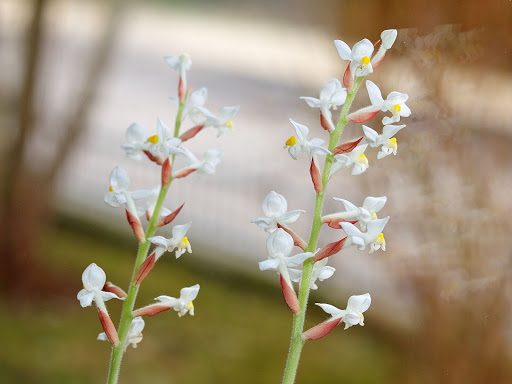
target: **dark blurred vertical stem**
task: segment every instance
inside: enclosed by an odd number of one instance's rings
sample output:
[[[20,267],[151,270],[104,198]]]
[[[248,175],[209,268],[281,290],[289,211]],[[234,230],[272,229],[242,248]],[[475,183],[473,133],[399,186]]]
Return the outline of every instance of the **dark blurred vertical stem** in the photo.
[[[55,156],[45,176],[47,182],[52,183],[60,170],[65,164],[76,144],[86,130],[87,118],[91,107],[95,99],[98,87],[102,80],[118,35],[119,28],[122,20],[122,15],[126,1],[118,0],[112,0],[107,2],[108,7],[104,30],[100,39],[99,45],[89,71],[82,94],[76,104],[75,110],[70,116],[65,128],[64,136],[60,143]]]
[[[24,158],[28,140],[34,128],[34,104],[37,74],[40,60],[42,42],[44,38],[44,11],[47,4],[47,0],[33,0],[33,6],[32,17],[26,39],[25,52],[25,67],[19,105],[19,112],[17,132],[14,134],[16,138],[10,154],[6,157],[4,187],[2,205],[3,206],[0,223],[0,237],[2,249],[0,256],[2,261],[1,278],[2,289],[8,291],[12,289],[23,275],[21,270],[23,264],[20,259],[24,256],[16,252],[16,237],[12,236],[10,229],[17,213],[17,196],[22,188],[21,179],[24,175]]]

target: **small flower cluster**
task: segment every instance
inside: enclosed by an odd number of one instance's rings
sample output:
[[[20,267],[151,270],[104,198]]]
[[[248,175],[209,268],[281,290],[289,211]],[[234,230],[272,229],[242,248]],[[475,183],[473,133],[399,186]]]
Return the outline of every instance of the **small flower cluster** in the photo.
[[[192,247],[187,235],[192,223],[176,225],[172,228],[170,237],[154,234],[159,228],[163,229],[174,221],[183,208],[184,203],[172,210],[164,207],[164,201],[173,180],[182,179],[193,173],[208,175],[213,175],[222,158],[222,152],[218,149],[210,149],[199,157],[183,145],[205,129],[210,128],[216,131],[218,136],[231,130],[233,126],[233,119],[239,110],[238,106],[224,107],[216,114],[205,107],[208,95],[207,89],[203,87],[190,93],[187,84],[187,73],[193,63],[187,54],[176,56],[168,56],[164,59],[170,67],[177,71],[179,76],[178,91],[178,109],[173,132],[161,119],[157,119],[156,130],[150,131],[136,123],[129,126],[126,132],[126,142],[121,146],[128,157],[137,160],[148,159],[160,168],[161,178],[160,185],[145,190],[135,190],[130,187],[131,182],[127,171],[120,167],[116,167],[112,170],[104,201],[111,206],[124,208],[128,222],[139,244],[133,275],[127,293],[117,286],[107,281],[105,272],[94,263],[88,266],[83,273],[82,278],[84,288],[76,295],[83,308],[95,303],[103,330],[98,336],[98,340],[107,340],[115,347],[110,368],[118,370],[123,353],[130,344],[135,348],[142,339],[142,331],[145,324],[142,316],[152,316],[172,308],[180,317],[186,314],[194,315],[193,301],[197,296],[200,288],[198,284],[181,289],[179,298],[163,295],[156,298],[156,303],[134,309],[138,288],[154,267],[159,258],[167,252],[175,254],[176,259],[186,253],[192,253]],[[114,325],[106,309],[105,301],[115,299],[125,300],[118,330]],[[191,122],[191,127],[182,133],[181,126],[187,120]]]
[[[370,253],[380,250],[386,251],[386,243],[383,231],[389,220],[388,216],[379,219],[378,215],[388,201],[385,196],[365,198],[360,206],[341,198],[333,198],[344,206],[340,211],[323,215],[325,190],[330,179],[342,169],[349,169],[351,175],[360,175],[369,168],[369,161],[365,153],[368,147],[378,149],[377,160],[382,159],[391,154],[396,155],[398,147],[395,135],[406,125],[395,125],[404,117],[410,116],[411,111],[406,104],[408,95],[398,92],[392,92],[384,99],[378,86],[370,80],[365,81],[371,104],[351,113],[350,107],[359,88],[367,76],[375,70],[397,38],[397,30],[386,30],[382,32],[379,49],[374,54],[374,45],[367,39],[360,40],[351,49],[344,41],[336,40],[335,45],[340,57],[349,61],[341,81],[337,79],[330,79],[320,90],[319,97],[301,97],[310,107],[319,109],[321,127],[329,134],[328,146],[323,138],[310,138],[310,129],[305,125],[290,119],[294,132],[285,142],[285,147],[294,160],[304,157],[308,160],[310,175],[316,196],[315,209],[310,237],[307,243],[291,226],[305,211],[297,209],[289,211],[286,198],[273,190],[265,198],[262,205],[264,216],[252,221],[268,233],[267,244],[268,259],[259,263],[260,270],[274,270],[278,273],[284,298],[294,315],[294,321],[304,322],[309,290],[318,288],[317,283],[333,276],[335,269],[328,265],[328,259],[343,249],[354,246],[361,250],[369,249]],[[317,303],[331,318],[301,333],[302,340],[317,339],[324,336],[343,321],[346,329],[355,325],[364,325],[364,313],[371,305],[371,296],[367,294],[350,296],[346,309],[342,310],[328,304]],[[338,143],[347,123],[366,123],[380,112],[391,113],[382,118],[382,134],[363,124],[360,137],[344,143]],[[345,233],[336,241],[317,248],[318,237],[323,224]],[[294,369],[290,364],[299,364],[289,357],[285,371],[285,382],[292,382],[294,376],[288,372]],[[298,336],[292,334],[290,357],[299,346],[295,344]],[[333,113],[342,108],[336,124],[333,120]],[[300,282],[298,296],[292,283]],[[324,158],[324,168],[320,168],[320,158]],[[294,246],[298,248],[298,252],[293,252]]]

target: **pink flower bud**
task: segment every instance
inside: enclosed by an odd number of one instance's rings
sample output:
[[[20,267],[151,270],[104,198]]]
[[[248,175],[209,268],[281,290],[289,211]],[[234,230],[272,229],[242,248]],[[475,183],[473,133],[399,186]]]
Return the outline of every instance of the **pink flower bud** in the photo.
[[[103,310],[99,308],[97,309],[98,313],[98,316],[103,329],[109,341],[115,346],[119,345],[119,340],[118,336],[117,331],[108,313]]]
[[[145,233],[141,223],[140,222],[138,218],[127,209],[125,210],[126,214],[127,220],[133,231],[135,236],[139,241],[143,241],[145,238]]]
[[[166,225],[170,223],[175,219],[182,209],[185,203],[184,203],[168,215],[162,218],[158,225],[158,227],[161,227]]]
[[[150,160],[153,162],[154,162],[159,165],[161,165],[163,164],[163,160],[160,158],[154,155],[149,151],[148,150],[144,150],[144,153],[148,158]]]
[[[331,132],[335,129],[334,128],[330,123],[324,116],[320,111],[320,123],[323,129],[329,132]]]
[[[292,238],[294,242],[294,245],[302,249],[303,250],[305,250],[307,246],[307,243],[294,231],[290,228],[278,223],[277,222],[277,227],[282,229],[288,233]]]
[[[161,174],[161,180],[162,186],[164,186],[168,184],[171,178],[172,171],[172,167],[169,158],[167,158],[162,165]]]
[[[348,118],[351,122],[360,123],[364,123],[372,119],[379,111],[379,109],[375,110],[368,110],[367,108],[363,108],[359,110],[354,112],[347,116]]]
[[[311,328],[303,333],[302,336],[303,340],[315,340],[319,339],[323,337],[332,331],[335,327],[339,325],[342,320],[340,317],[336,319],[331,319],[323,322]]]
[[[181,139],[182,143],[191,139],[197,135],[204,127],[204,124],[200,124],[191,128],[178,137]]]
[[[156,255],[154,252],[149,256],[148,256],[140,267],[135,277],[135,284],[139,286],[146,276],[150,273],[154,266],[156,262]]]
[[[168,310],[172,308],[171,306],[159,303],[155,303],[135,310],[133,312],[133,316],[153,316],[160,313]]]
[[[110,292],[115,294],[116,295],[120,298],[125,298],[127,295],[125,291],[118,286],[109,281],[107,281],[104,286],[102,290],[106,292]]]
[[[189,167],[188,168],[184,168],[176,172],[176,173],[174,176],[174,178],[183,178],[196,171],[198,169]]]
[[[347,237],[344,237],[338,241],[330,243],[323,247],[315,254],[314,258],[315,262],[319,261],[327,257],[329,257],[337,253],[342,249]]]
[[[314,159],[314,157],[311,162],[310,171],[311,178],[315,189],[316,193],[318,193],[322,192],[322,182],[320,172],[316,163]]]
[[[361,142],[364,137],[363,136],[355,140],[345,143],[341,144],[334,148],[333,153],[333,155],[336,155],[350,152]]]
[[[346,89],[347,87],[347,90],[350,90],[353,84],[353,76],[350,69],[350,63],[348,63],[345,71],[343,77],[343,84]]]
[[[287,282],[280,273],[280,284],[281,286],[284,299],[291,311],[296,314],[300,311],[300,308],[298,300],[295,292],[293,288]]]

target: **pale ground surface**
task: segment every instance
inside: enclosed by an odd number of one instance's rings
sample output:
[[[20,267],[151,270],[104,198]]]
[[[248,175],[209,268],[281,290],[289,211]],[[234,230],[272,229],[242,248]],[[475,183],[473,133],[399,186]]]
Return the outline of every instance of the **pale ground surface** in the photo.
[[[289,208],[313,211],[313,195],[306,161],[293,161],[282,147],[285,140],[292,132],[288,117],[309,125],[314,136],[322,137],[325,133],[318,127],[316,111],[311,111],[298,97],[305,95],[315,96],[325,80],[342,75],[343,68],[331,41],[337,37],[313,28],[229,17],[221,14],[138,7],[129,10],[122,25],[121,39],[91,115],[89,129],[60,179],[59,190],[63,207],[111,225],[122,226],[124,222],[123,214],[102,202],[110,169],[118,164],[128,169],[136,189],[157,184],[159,176],[156,168],[146,162],[138,163],[124,157],[120,148],[126,127],[135,120],[152,130],[158,116],[172,126],[176,105],[169,97],[175,93],[176,76],[162,61],[162,56],[187,51],[195,61],[188,80],[193,88],[208,86],[211,107],[240,104],[241,110],[232,133],[217,140],[213,132],[203,132],[189,147],[198,151],[217,146],[224,150],[225,160],[214,177],[192,176],[174,186],[167,204],[171,208],[187,201],[178,222],[192,221],[191,243],[201,256],[215,255],[217,262],[257,271],[257,262],[265,256],[265,235],[249,221],[261,214],[260,203],[268,191],[273,189],[288,197]],[[376,306],[404,304],[407,292],[395,285],[388,271],[427,253],[437,255],[440,245],[420,226],[415,225],[418,214],[434,203],[451,212],[461,213],[467,210],[463,196],[472,182],[461,178],[454,163],[474,162],[477,168],[488,164],[497,175],[489,181],[491,221],[496,213],[510,212],[510,204],[499,205],[511,189],[511,170],[506,163],[495,163],[489,150],[481,155],[478,144],[454,150],[461,155],[454,158],[448,153],[439,153],[429,166],[437,167],[436,196],[425,196],[414,167],[406,169],[402,164],[405,158],[414,156],[419,145],[415,140],[417,132],[427,130],[437,117],[437,111],[425,99],[426,91],[406,61],[388,59],[381,69],[387,78],[374,77],[385,91],[396,89],[409,93],[415,118],[409,119],[407,131],[400,135],[399,156],[375,163],[375,153],[368,157],[373,166],[365,175],[353,178],[342,172],[329,188],[329,196],[343,197],[358,204],[368,195],[387,195],[389,200],[383,214],[392,216],[387,232],[388,252],[368,256],[353,249],[331,260],[339,271],[327,284],[344,286],[354,293],[373,292]],[[52,155],[52,143],[60,137],[54,128],[60,115],[66,115],[67,100],[76,96],[71,82],[81,78],[91,47],[91,38],[97,36],[102,24],[95,7],[84,3],[66,2],[53,7],[51,14],[61,16],[51,23],[43,86],[44,102],[41,106],[43,129],[36,139],[32,155],[35,164]],[[460,124],[475,128],[485,122],[484,136],[508,137],[512,123],[511,113],[503,112],[512,105],[512,79],[499,74],[485,75],[476,80],[462,67],[449,71],[445,100]],[[10,90],[15,84],[14,68],[19,68],[19,53],[14,49],[24,15],[13,1],[1,4],[0,14],[12,27],[7,34],[3,27],[7,50],[1,61],[1,82]],[[306,237],[310,216],[306,214],[295,228]],[[359,126],[350,126],[345,134],[347,139],[360,135]],[[333,230],[325,230],[322,243],[335,238]],[[499,237],[491,243],[500,249],[504,238]],[[331,293],[340,307],[346,299]],[[359,104],[366,104],[365,90],[359,95]],[[327,202],[327,212],[339,207],[333,202]],[[435,259],[441,269],[445,267],[444,261]],[[447,254],[458,251],[454,248],[442,250]],[[370,126],[379,128],[377,120]]]

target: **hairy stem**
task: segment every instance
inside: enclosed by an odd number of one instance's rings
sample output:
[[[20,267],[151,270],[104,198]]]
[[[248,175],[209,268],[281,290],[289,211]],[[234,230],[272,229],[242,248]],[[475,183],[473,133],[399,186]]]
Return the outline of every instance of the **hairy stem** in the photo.
[[[126,342],[130,326],[133,319],[133,311],[138,293],[139,287],[134,281],[136,273],[146,258],[151,244],[147,239],[155,234],[157,229],[158,219],[168,191],[172,182],[172,177],[167,184],[161,186],[154,210],[147,227],[145,234],[145,239],[139,243],[138,249],[126,299],[123,304],[120,321],[118,327],[119,345],[113,346],[110,361],[107,384],[117,384],[119,379],[120,369],[125,350]],[[183,100],[179,105],[176,117],[174,134],[175,138],[179,136],[182,120],[183,111],[185,104]]]
[[[304,262],[302,277],[300,284],[298,300],[299,298],[300,311],[293,315],[292,330],[289,349],[282,381],[283,384],[294,384],[302,350],[305,342],[302,337],[307,309],[314,264],[313,259],[309,259]],[[312,252],[316,251],[318,239],[322,225],[321,219],[323,211],[325,191],[329,180],[329,176],[334,159],[333,155],[327,155],[325,161],[322,176],[322,191],[316,194],[314,214],[310,236],[306,252]],[[361,77],[355,79],[354,85],[348,93],[335,129],[330,135],[328,150],[332,151],[337,146],[341,136],[348,122],[347,116],[353,101],[362,82],[363,78]]]

